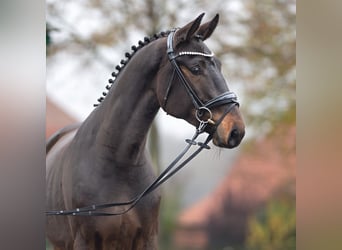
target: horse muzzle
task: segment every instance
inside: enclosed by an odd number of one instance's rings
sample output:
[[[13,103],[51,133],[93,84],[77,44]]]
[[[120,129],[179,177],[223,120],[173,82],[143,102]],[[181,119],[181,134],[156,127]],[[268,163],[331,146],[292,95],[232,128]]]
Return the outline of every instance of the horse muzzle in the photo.
[[[226,148],[233,148],[238,146],[242,140],[245,134],[245,126],[242,118],[237,106],[232,111],[226,115],[225,116],[217,127],[216,130],[213,135],[213,142],[215,146]]]

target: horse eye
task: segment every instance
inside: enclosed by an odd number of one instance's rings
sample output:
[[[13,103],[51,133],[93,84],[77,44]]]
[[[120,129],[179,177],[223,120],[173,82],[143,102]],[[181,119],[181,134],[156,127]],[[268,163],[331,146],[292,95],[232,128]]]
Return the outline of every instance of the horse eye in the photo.
[[[200,67],[199,66],[195,66],[191,68],[191,72],[196,75],[198,75],[200,72]]]

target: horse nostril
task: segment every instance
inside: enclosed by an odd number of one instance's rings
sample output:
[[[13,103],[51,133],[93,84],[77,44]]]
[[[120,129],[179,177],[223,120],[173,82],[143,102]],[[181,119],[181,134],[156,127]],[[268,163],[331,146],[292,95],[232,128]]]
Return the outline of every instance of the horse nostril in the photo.
[[[230,134],[228,139],[228,143],[229,147],[234,147],[238,146],[241,141],[243,137],[244,133],[240,133],[238,129],[233,129]]]
[[[237,129],[233,129],[231,132],[231,135],[230,136],[234,138],[238,136],[239,134],[238,130]]]

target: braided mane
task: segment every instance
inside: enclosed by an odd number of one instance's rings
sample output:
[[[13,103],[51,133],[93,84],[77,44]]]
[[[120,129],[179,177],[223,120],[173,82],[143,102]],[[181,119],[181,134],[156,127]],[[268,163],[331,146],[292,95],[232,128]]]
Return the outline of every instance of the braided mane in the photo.
[[[112,74],[111,74],[113,78],[108,80],[109,84],[105,87],[106,91],[101,94],[104,95],[97,99],[98,103],[94,104],[94,107],[99,106],[100,104],[104,99],[110,89],[114,83],[117,77],[121,71],[128,63],[135,53],[146,45],[160,38],[168,36],[168,35],[171,31],[169,29],[168,31],[164,31],[157,33],[150,37],[144,37],[144,40],[139,40],[137,47],[136,45],[131,46],[132,51],[131,53],[127,52],[125,54],[126,59],[122,59],[118,65],[114,68],[118,71],[116,72],[112,72]]]

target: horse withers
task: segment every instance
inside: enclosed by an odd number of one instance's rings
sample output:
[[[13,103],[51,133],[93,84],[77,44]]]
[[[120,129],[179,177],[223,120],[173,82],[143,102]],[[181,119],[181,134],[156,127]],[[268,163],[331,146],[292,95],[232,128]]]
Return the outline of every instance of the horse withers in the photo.
[[[229,90],[221,71],[221,63],[203,42],[214,32],[218,22],[218,14],[210,21],[201,25],[203,13],[193,21],[178,29],[160,33],[140,41],[138,46],[132,46],[133,53],[126,53],[126,57],[117,68],[118,72],[112,74],[114,78],[109,80],[112,85],[107,86],[108,92],[105,97],[99,99],[100,103],[86,119],[83,123],[63,129],[55,134],[47,143],[46,178],[47,192],[46,209],[63,211],[113,201],[120,202],[130,200],[147,187],[155,178],[150,158],[145,149],[148,131],[160,107],[172,116],[185,120],[197,128],[202,130],[210,135],[215,145],[225,148],[233,148],[239,145],[244,135],[244,123],[239,110],[235,94]],[[128,212],[117,216],[46,216],[46,234],[55,249],[157,249],[158,217],[161,192],[157,189],[147,195]],[[103,210],[108,213],[120,213],[123,207],[110,207]]]

